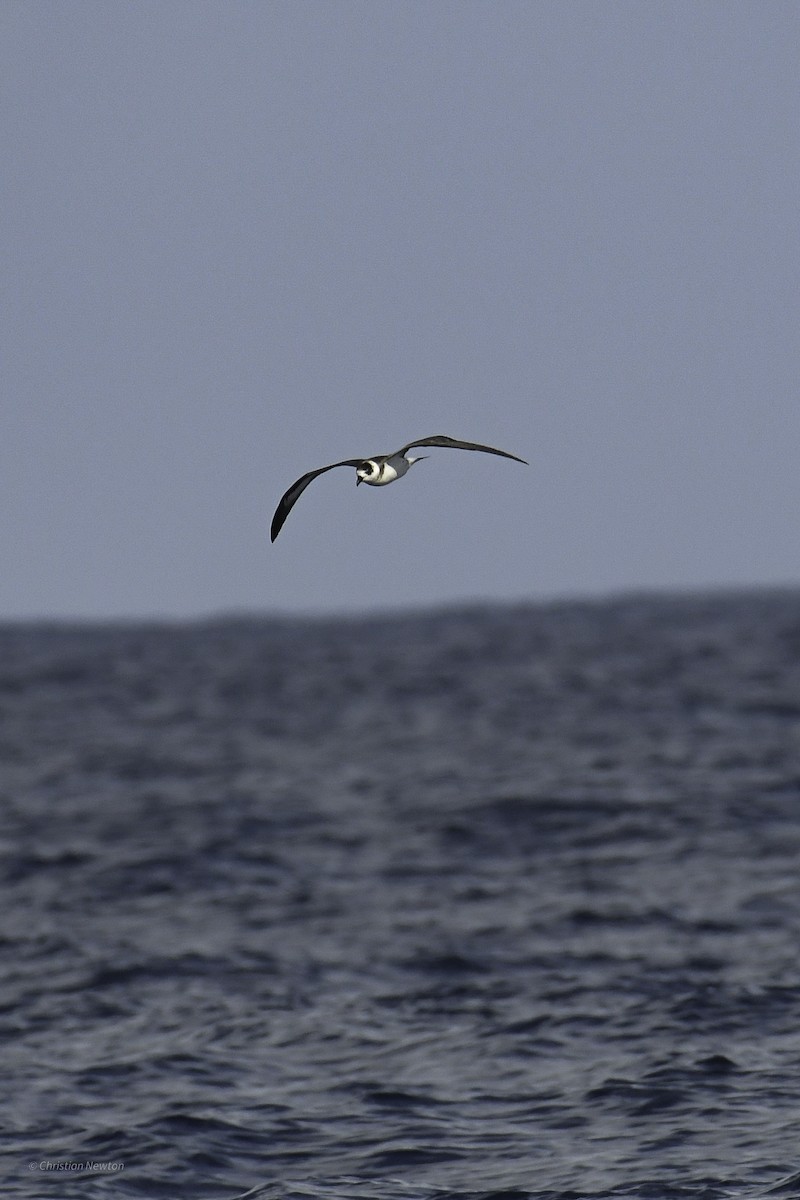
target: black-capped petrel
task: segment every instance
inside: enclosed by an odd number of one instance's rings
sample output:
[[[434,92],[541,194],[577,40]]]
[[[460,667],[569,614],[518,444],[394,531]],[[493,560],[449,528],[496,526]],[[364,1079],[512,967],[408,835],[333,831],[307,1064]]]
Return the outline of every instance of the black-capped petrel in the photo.
[[[420,439],[410,442],[394,453],[340,461],[306,473],[290,486],[279,502],[272,521],[270,539],[274,542],[292,508],[306,487],[318,476],[336,467],[349,466],[356,468],[356,484],[365,483],[371,486],[385,486],[402,477],[413,464],[428,456],[405,457],[410,449],[425,447],[441,447],[483,452],[509,458],[527,465],[526,461],[513,454],[482,444],[463,441],[440,435]]]

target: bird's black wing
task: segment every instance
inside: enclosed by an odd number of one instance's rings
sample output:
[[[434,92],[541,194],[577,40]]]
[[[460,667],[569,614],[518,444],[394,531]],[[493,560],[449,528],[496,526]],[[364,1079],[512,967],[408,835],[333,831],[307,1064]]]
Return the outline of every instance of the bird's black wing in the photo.
[[[318,476],[336,467],[343,466],[358,467],[364,460],[362,459],[351,459],[335,463],[306,473],[290,486],[279,502],[272,520],[271,529],[271,541],[274,542],[292,508],[306,487]]]
[[[398,453],[404,454],[410,449],[420,447],[436,447],[455,448],[473,451],[479,451],[505,457],[528,465],[527,461],[507,452],[486,445],[458,440],[442,435],[438,435],[416,440],[405,445]]]

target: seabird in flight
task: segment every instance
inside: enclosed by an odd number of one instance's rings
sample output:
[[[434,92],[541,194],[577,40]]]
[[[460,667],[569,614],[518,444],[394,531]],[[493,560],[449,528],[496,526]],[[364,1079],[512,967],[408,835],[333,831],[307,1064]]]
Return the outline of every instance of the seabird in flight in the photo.
[[[386,486],[406,474],[410,466],[428,456],[406,457],[407,452],[413,448],[430,447],[442,447],[484,452],[504,457],[527,464],[525,460],[507,452],[486,445],[458,440],[445,436],[432,436],[410,442],[394,453],[366,458],[343,460],[309,472],[300,477],[283,495],[274,514],[271,527],[271,540],[274,542],[292,508],[306,487],[318,476],[336,467],[349,466],[356,468],[356,484],[365,483],[371,486]]]

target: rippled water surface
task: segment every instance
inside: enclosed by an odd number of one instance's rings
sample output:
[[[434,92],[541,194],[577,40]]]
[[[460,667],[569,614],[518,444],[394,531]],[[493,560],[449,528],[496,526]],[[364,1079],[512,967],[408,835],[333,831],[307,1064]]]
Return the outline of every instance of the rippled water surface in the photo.
[[[233,620],[170,626],[69,627],[9,626],[0,629],[0,987],[2,1196],[37,1200],[299,1198],[466,1200],[577,1197],[751,1197],[800,1195],[800,599],[798,592],[482,609],[343,621]]]

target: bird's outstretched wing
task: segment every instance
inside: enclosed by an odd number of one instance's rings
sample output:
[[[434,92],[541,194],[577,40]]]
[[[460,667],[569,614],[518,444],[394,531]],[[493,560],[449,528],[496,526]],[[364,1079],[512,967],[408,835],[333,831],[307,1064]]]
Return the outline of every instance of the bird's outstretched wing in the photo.
[[[351,459],[335,463],[306,473],[290,486],[279,502],[272,520],[271,529],[271,541],[274,542],[292,508],[306,487],[318,476],[336,467],[343,466],[358,467],[364,460],[362,459]]]
[[[473,451],[479,451],[505,457],[528,465],[527,461],[512,454],[486,445],[458,440],[443,435],[439,435],[416,440],[403,446],[399,453],[404,454],[410,449],[420,447],[435,447],[454,448]]]

